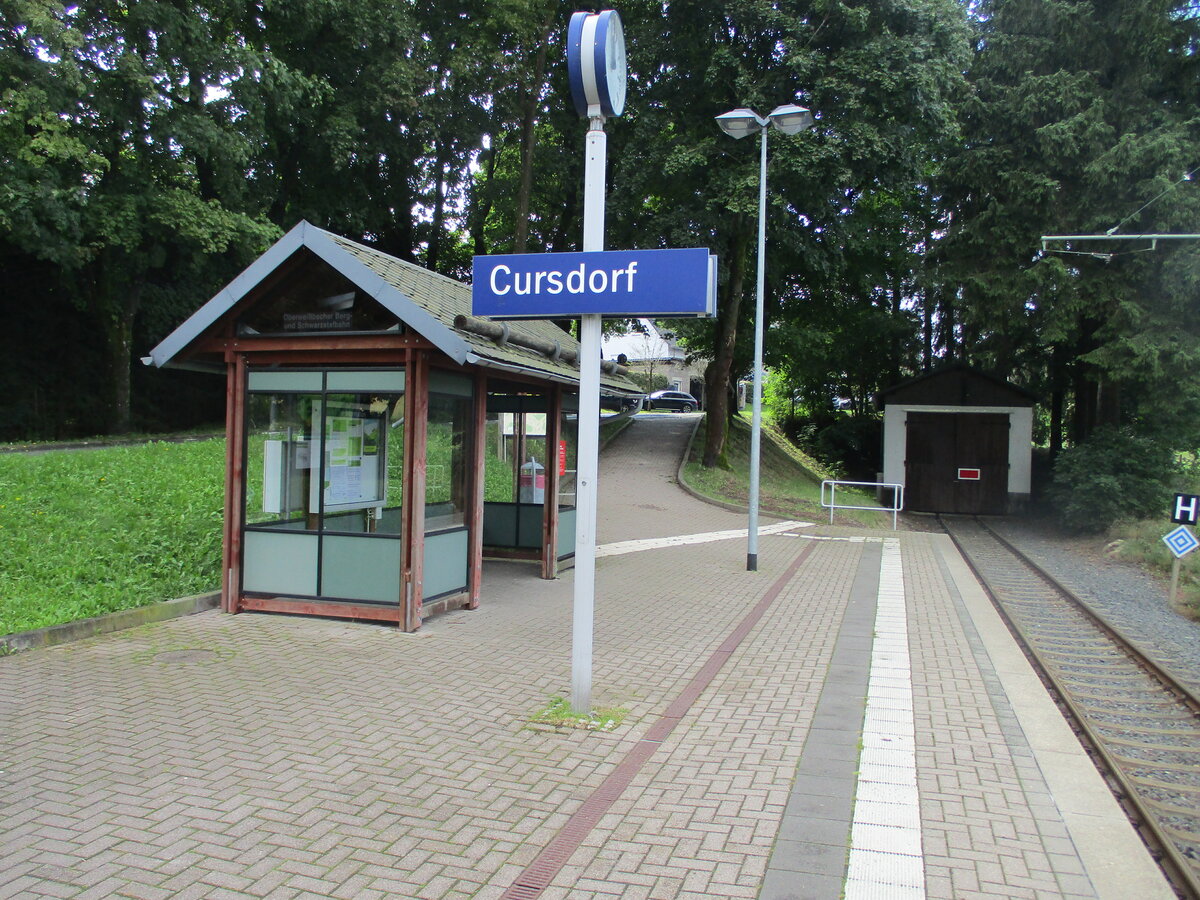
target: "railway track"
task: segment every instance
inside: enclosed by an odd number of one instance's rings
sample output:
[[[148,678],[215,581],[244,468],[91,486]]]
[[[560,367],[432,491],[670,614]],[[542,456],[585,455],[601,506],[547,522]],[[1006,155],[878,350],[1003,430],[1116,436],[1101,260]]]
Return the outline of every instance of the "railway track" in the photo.
[[[942,524],[992,596],[994,602],[1058,698],[1181,897],[1200,898],[1200,700],[1192,690],[1128,640],[1073,593],[976,518],[942,517]]]

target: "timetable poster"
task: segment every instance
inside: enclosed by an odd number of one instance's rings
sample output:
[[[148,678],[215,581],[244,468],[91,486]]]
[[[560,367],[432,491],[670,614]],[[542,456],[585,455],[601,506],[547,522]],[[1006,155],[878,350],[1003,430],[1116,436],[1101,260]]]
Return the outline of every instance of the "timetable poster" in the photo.
[[[326,509],[353,509],[380,505],[383,501],[380,462],[382,438],[380,430],[380,418],[376,416],[365,417],[358,415],[335,414],[331,411],[324,419],[324,505]]]

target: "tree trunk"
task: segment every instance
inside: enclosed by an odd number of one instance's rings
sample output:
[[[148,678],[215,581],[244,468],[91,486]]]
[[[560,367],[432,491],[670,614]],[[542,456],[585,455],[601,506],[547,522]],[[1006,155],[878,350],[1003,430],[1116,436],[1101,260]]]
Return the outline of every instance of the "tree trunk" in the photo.
[[[939,320],[941,336],[941,343],[945,359],[948,363],[960,355],[956,351],[955,324],[955,304],[951,291],[943,289],[940,298],[940,313]]]
[[[132,424],[131,381],[131,372],[134,319],[139,305],[142,288],[141,284],[127,288],[124,292],[124,296],[110,306],[102,302],[96,309],[106,311],[100,313],[106,340],[106,357],[110,404],[107,418],[109,434],[125,434],[130,432]]]
[[[1119,382],[1108,379],[1102,379],[1098,386],[1098,395],[1097,424],[1116,427],[1120,425],[1121,419],[1121,392]]]
[[[525,92],[521,134],[521,172],[517,198],[517,206],[514,241],[514,253],[526,253],[529,228],[529,209],[532,187],[536,116],[546,67],[548,47],[553,18],[544,25],[533,72]]]
[[[486,235],[486,225],[493,203],[493,178],[500,149],[495,145],[499,137],[492,135],[492,147],[480,156],[479,162],[483,164],[483,175],[479,182],[480,187],[473,192],[469,221],[469,226],[475,255],[487,255],[489,250]]]
[[[717,466],[723,455],[731,406],[729,401],[730,391],[730,376],[736,343],[738,319],[746,272],[746,255],[751,235],[745,219],[740,219],[730,245],[730,277],[726,287],[724,302],[719,305],[714,359],[705,369],[707,410],[706,421],[706,437],[702,463],[707,469]]]
[[[449,162],[449,140],[438,141],[435,163],[436,169],[434,206],[427,252],[427,266],[430,270],[437,271],[440,260],[440,250],[445,222],[445,172]]]
[[[1063,449],[1064,427],[1065,391],[1067,381],[1065,357],[1065,346],[1056,343],[1051,350],[1050,377],[1051,392],[1049,445],[1051,461],[1056,460]]]
[[[1074,406],[1071,430],[1071,443],[1077,446],[1088,438],[1099,422],[1099,400],[1100,374],[1095,366],[1082,359],[1097,347],[1095,335],[1100,325],[1098,321],[1085,318],[1079,322],[1080,331],[1074,354],[1073,384]]]

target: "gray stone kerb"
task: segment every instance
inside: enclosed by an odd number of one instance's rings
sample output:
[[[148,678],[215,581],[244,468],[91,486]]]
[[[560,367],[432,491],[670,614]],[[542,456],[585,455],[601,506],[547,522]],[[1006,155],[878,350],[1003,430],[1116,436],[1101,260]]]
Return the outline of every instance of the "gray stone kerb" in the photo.
[[[171,600],[35,630],[0,636],[0,655],[27,650],[45,648],[91,637],[193,614],[215,608],[219,605],[220,591],[215,591]]]

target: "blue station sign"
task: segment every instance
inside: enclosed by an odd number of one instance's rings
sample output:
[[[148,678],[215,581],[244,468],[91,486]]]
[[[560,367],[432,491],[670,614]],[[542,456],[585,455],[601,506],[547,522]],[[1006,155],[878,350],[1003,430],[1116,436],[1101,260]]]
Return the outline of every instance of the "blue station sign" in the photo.
[[[553,318],[595,314],[619,317],[710,317],[716,314],[716,259],[705,248],[690,249],[495,255],[473,257],[472,314],[494,318]]]

